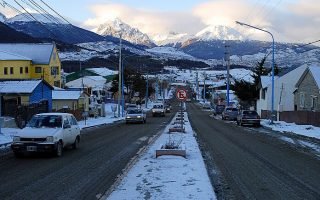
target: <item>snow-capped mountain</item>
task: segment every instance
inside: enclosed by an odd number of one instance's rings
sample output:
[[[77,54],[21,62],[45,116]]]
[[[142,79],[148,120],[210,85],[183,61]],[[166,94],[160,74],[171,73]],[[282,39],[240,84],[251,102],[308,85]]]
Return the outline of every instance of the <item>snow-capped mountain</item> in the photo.
[[[225,26],[221,26],[221,25],[219,26],[209,26],[205,28],[199,32],[195,35],[197,39],[206,41],[211,40],[243,40],[244,38],[244,36],[236,30],[232,28]]]
[[[96,30],[96,34],[97,33],[104,36],[109,35],[116,37],[120,37],[119,36],[120,31],[123,39],[133,43],[135,44],[139,44],[144,45],[149,47],[153,47],[156,46],[153,41],[149,38],[149,36],[143,33],[139,30],[136,28],[134,28],[123,22],[119,19],[117,18],[114,20],[110,20],[105,23],[100,25]]]
[[[2,22],[6,21],[6,16],[1,13],[0,14],[0,22]]]
[[[189,39],[193,37],[195,37],[185,33],[177,33],[172,31],[167,34],[158,35],[160,34],[158,34],[153,36],[152,38],[156,43],[158,45],[162,46],[169,45],[175,47],[179,44],[180,44]]]

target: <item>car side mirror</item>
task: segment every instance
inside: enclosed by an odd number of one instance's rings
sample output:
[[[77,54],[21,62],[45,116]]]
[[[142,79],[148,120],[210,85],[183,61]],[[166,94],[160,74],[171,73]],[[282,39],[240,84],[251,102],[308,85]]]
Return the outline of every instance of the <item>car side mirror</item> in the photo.
[[[71,125],[69,124],[64,124],[63,128],[66,129],[71,128]]]

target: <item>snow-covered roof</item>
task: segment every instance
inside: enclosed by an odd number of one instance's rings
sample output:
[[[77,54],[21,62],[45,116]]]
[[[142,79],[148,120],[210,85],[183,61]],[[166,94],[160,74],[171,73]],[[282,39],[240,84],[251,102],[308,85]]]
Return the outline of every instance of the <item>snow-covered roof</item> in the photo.
[[[29,58],[19,55],[16,55],[16,54],[4,51],[1,51],[0,49],[0,60],[4,61],[5,60],[17,60],[30,61],[33,59]]]
[[[105,85],[106,79],[104,77],[100,76],[85,76],[85,77],[74,80],[67,83],[66,84],[67,87],[72,88],[76,88],[89,87],[103,89],[104,85]]]
[[[90,69],[86,69],[93,72],[101,76],[106,76],[118,74],[118,72],[116,71],[111,70],[107,68],[88,68]]]
[[[75,100],[79,99],[82,93],[82,91],[78,90],[79,91],[75,90],[53,90],[52,93],[52,99],[55,100]]]
[[[52,53],[54,48],[54,44],[52,43],[5,43],[1,44],[0,42],[0,51],[4,51],[21,56],[26,57],[31,59],[34,64],[49,64]]]
[[[309,67],[310,72],[314,78],[314,80],[315,80],[318,87],[319,89],[320,87],[320,66],[318,65],[313,65]]]
[[[32,93],[36,87],[40,84],[42,80],[23,80],[19,81],[6,81],[0,82],[0,93]]]

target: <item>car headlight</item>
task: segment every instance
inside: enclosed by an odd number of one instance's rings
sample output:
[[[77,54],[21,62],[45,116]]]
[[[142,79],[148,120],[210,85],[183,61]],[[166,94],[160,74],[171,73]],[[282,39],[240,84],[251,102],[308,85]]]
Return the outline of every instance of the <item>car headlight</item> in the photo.
[[[14,136],[13,139],[14,142],[20,141],[20,137],[18,136]]]
[[[155,112],[155,110],[152,110],[152,112]]]
[[[141,116],[137,116],[137,118],[141,118]]]
[[[53,142],[54,141],[54,137],[52,136],[47,136],[46,138],[46,142]]]

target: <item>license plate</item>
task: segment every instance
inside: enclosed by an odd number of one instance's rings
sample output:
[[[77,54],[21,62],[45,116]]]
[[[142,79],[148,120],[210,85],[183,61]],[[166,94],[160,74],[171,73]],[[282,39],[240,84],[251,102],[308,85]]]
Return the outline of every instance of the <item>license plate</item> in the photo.
[[[27,146],[27,151],[37,151],[37,147],[35,146]]]

